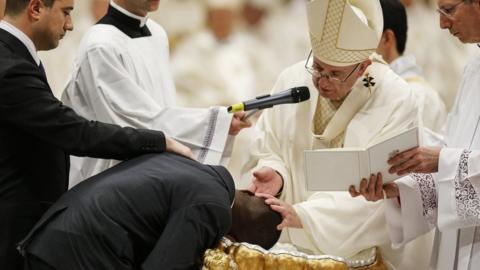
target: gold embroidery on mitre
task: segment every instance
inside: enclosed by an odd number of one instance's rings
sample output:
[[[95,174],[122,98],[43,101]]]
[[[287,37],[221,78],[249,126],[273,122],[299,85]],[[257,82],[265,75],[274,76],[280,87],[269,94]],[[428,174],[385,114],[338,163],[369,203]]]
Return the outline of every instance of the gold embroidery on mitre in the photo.
[[[321,39],[318,39],[314,33],[310,32],[311,41],[313,50],[316,56],[320,56],[324,59],[340,63],[358,63],[368,58],[371,54],[375,52],[376,48],[360,50],[349,50],[338,47],[340,32],[345,9],[347,4],[347,0],[331,0],[328,5],[327,12],[327,17],[326,17]]]

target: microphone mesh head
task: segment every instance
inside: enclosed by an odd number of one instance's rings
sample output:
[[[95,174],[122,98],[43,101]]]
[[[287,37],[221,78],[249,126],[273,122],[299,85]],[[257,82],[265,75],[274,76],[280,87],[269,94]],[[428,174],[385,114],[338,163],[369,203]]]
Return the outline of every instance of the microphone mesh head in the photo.
[[[293,88],[292,95],[292,96],[295,100],[295,102],[302,102],[310,99],[310,93],[308,87],[304,86],[300,87],[297,87]]]

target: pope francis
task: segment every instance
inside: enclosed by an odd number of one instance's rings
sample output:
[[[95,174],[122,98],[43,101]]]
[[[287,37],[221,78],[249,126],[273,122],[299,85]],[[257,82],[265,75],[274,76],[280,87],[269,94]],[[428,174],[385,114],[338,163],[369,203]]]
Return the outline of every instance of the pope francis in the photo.
[[[313,193],[306,190],[303,150],[349,147],[367,147],[417,124],[418,114],[414,95],[405,81],[395,74],[375,51],[383,31],[383,17],[379,0],[314,0],[307,3],[307,10],[312,52],[307,60],[290,67],[282,73],[273,89],[273,93],[297,86],[307,85],[310,89],[312,99],[299,105],[280,106],[264,112],[257,125],[257,136],[253,145],[249,162],[244,167],[244,173],[252,174],[249,190],[267,198],[267,202],[275,210],[282,214],[284,220],[278,229],[283,229],[282,240],[290,242],[303,251],[319,254],[350,257],[378,245],[391,269],[426,269],[431,242],[428,237],[422,238],[401,250],[392,250],[386,228],[383,205],[350,198],[348,192],[327,192]],[[320,174],[317,181],[333,181],[336,179],[323,179]],[[427,256],[420,256],[424,251]]]

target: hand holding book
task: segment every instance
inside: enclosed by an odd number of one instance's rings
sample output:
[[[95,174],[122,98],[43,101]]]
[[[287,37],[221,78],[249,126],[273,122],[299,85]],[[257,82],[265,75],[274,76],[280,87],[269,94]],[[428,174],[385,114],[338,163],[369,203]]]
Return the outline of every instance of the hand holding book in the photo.
[[[434,173],[438,171],[438,167],[439,159],[441,148],[422,147],[418,147],[396,155],[389,160],[388,164],[392,166],[389,170],[389,174],[396,174],[402,176],[411,173]]]
[[[401,153],[399,153],[393,157],[387,162],[393,166],[389,169],[389,173],[401,176],[411,173],[433,173],[438,171],[438,164],[441,148],[418,147]],[[394,182],[385,184],[383,183],[382,174],[378,173],[377,175],[372,174],[369,180],[365,179],[361,180],[358,192],[354,185],[350,186],[349,191],[352,197],[364,196],[366,200],[374,202],[386,198],[392,198],[399,197],[399,191],[398,187]]]
[[[400,177],[396,172],[399,167],[394,167],[392,171],[388,161],[393,161],[395,166],[401,166],[397,161],[403,161],[408,157],[416,157],[415,155],[411,156],[405,156],[404,153],[416,153],[413,149],[417,149],[419,145],[418,128],[415,127],[383,141],[366,148],[347,148],[325,149],[305,151],[306,176],[307,190],[312,191],[346,191],[352,185],[358,185],[359,179],[368,178],[373,174],[381,173],[384,183],[392,182]]]
[[[378,173],[377,175],[372,174],[369,180],[364,179],[360,182],[360,186],[358,192],[355,186],[350,186],[349,190],[351,197],[357,197],[361,195],[364,196],[367,201],[375,202],[379,200],[389,198],[387,199],[399,197],[399,191],[398,187],[394,182],[385,184],[383,184],[382,174]]]

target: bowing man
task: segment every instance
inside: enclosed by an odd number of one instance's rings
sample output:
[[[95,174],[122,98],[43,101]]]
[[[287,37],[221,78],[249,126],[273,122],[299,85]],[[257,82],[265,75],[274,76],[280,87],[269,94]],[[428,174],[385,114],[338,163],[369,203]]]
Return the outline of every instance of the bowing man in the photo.
[[[26,258],[28,269],[69,269],[73,270],[90,269],[199,269],[205,249],[214,247],[225,234],[237,241],[254,243],[268,249],[276,242],[280,234],[275,228],[281,221],[281,217],[270,209],[263,200],[246,192],[236,191],[232,177],[224,167],[203,165],[195,161],[173,154],[147,155],[123,163],[81,183],[66,193],[42,218],[21,245],[20,249]]]

